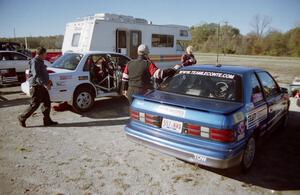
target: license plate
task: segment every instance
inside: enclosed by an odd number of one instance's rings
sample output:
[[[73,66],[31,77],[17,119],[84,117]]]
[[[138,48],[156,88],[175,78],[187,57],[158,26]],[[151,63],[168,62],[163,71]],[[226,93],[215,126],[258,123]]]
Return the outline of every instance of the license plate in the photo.
[[[176,132],[179,133],[183,132],[182,131],[182,129],[183,123],[181,122],[172,120],[164,118],[163,117],[162,124],[162,129],[163,129]]]

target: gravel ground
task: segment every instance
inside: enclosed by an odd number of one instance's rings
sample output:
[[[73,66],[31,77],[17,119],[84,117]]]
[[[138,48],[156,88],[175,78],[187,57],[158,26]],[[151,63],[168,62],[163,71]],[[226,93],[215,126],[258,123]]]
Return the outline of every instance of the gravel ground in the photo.
[[[7,87],[0,90],[0,194],[112,194],[300,194],[300,188],[300,108],[295,105],[295,101],[293,98],[287,128],[276,132],[262,143],[252,170],[246,175],[242,175],[238,169],[220,170],[189,164],[146,147],[129,141],[126,137],[123,129],[128,120],[128,106],[125,100],[121,98],[104,99],[96,101],[95,107],[90,112],[80,115],[74,113],[70,111],[58,112],[52,111],[52,117],[61,124],[54,127],[42,127],[42,113],[38,110],[27,122],[28,128],[23,128],[18,125],[16,118],[18,114],[24,110],[30,99],[22,94],[19,87]],[[283,72],[284,77],[290,77],[289,73]],[[290,68],[299,67],[298,62]]]

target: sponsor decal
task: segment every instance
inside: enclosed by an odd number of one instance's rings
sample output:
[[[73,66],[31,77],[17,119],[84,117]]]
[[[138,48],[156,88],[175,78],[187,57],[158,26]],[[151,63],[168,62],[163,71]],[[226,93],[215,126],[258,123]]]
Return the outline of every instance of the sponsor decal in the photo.
[[[255,127],[258,127],[261,122],[267,118],[268,110],[267,111],[267,106],[262,106],[260,107],[255,109],[246,114],[247,122],[247,129]]]
[[[72,76],[70,75],[62,75],[58,78],[61,80],[67,80],[72,79]]]
[[[240,121],[244,120],[244,116],[243,112],[238,112],[233,115],[234,121],[236,123],[240,122]]]
[[[79,75],[78,80],[88,80],[88,76],[80,76]]]
[[[238,133],[237,139],[238,141],[244,138],[245,136],[245,132],[246,128],[245,121],[241,121],[238,125],[237,130],[237,135]]]
[[[234,74],[224,73],[217,72],[205,71],[180,71],[179,74],[184,74],[199,75],[204,76],[217,77],[221,78],[234,79],[235,75]]]
[[[174,108],[167,106],[166,106],[161,105],[157,107],[157,112],[162,113],[168,115],[179,117],[185,117],[185,110],[181,109]]]
[[[204,156],[197,154],[192,154],[194,155],[194,159],[196,159],[198,161],[206,162],[207,158]]]

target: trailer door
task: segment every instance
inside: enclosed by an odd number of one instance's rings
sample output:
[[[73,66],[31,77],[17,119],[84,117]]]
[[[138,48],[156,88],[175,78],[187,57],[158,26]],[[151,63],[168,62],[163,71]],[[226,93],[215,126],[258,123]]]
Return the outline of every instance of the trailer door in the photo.
[[[125,55],[128,55],[127,46],[127,32],[123,30],[117,30],[116,33],[116,52],[121,53]]]
[[[141,35],[142,37],[141,31],[130,31],[130,53],[129,53],[131,58],[134,59],[138,58],[137,57],[137,51],[138,47],[141,43]]]

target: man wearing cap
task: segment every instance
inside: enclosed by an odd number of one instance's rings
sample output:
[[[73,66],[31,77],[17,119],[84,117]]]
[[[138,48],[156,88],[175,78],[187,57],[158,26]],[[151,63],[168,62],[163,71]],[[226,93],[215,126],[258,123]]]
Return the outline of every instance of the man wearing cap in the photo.
[[[52,84],[50,80],[49,81],[49,76],[47,71],[47,67],[44,63],[44,60],[46,56],[46,49],[42,47],[38,47],[36,53],[36,57],[34,58],[29,62],[30,66],[30,74],[29,82],[32,87],[31,92],[32,90],[32,102],[28,107],[22,114],[18,116],[19,123],[22,127],[26,127],[26,119],[30,117],[37,109],[40,105],[42,103],[43,103],[41,109],[44,116],[43,121],[45,126],[57,125],[58,123],[51,120],[50,116],[51,104],[50,98],[48,90],[50,90]]]
[[[182,54],[181,61],[183,66],[188,66],[196,64],[197,62],[193,54],[193,48],[192,46],[189,46],[186,48],[186,52],[183,56]]]
[[[138,58],[135,60],[131,60],[125,67],[122,79],[124,95],[127,97],[130,103],[132,102],[132,94],[142,94],[146,92],[150,89],[153,89],[153,85],[151,83],[151,77],[158,79],[162,79],[169,76],[172,76],[177,72],[175,71],[181,67],[181,65],[177,65],[173,68],[166,69],[162,70],[157,68],[155,64],[150,60],[148,56],[149,52],[149,49],[147,45],[141,44],[138,48]]]

